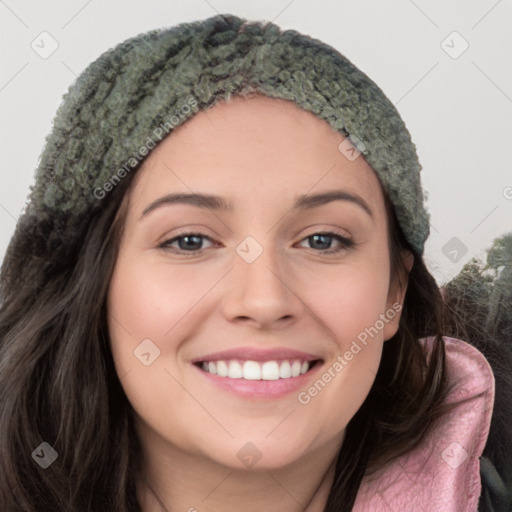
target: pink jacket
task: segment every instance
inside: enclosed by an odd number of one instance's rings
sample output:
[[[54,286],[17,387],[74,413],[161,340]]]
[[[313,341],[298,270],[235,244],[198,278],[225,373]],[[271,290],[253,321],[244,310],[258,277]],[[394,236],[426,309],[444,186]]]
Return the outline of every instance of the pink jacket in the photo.
[[[479,459],[487,441],[494,401],[494,378],[490,365],[482,354],[474,347],[463,341],[453,338],[444,337],[446,349],[450,391],[446,401],[459,404],[454,410],[441,420],[439,424],[417,448],[392,462],[370,477],[364,476],[352,512],[476,512],[481,491],[480,468]],[[419,340],[431,346],[432,338]]]

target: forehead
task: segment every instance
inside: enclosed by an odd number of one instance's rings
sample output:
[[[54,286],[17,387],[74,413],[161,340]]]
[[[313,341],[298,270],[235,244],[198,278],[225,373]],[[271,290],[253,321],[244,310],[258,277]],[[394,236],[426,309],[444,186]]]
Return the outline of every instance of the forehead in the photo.
[[[132,195],[140,210],[144,207],[143,203],[167,192],[200,192],[222,195],[235,205],[241,201],[247,206],[250,202],[291,202],[299,195],[341,188],[361,195],[376,213],[384,211],[384,201],[378,177],[363,157],[351,161],[339,147],[345,141],[345,137],[333,129],[327,122],[289,101],[254,95],[247,98],[235,96],[229,102],[223,101],[198,114],[176,129],[152,151],[137,174]]]

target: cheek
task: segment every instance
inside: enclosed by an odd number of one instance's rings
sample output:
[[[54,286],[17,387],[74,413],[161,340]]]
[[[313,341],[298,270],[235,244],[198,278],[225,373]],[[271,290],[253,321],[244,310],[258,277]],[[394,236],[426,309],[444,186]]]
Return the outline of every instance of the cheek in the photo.
[[[211,292],[226,270],[217,273],[214,268],[199,274],[196,266],[187,264],[171,266],[160,258],[156,261],[131,254],[130,250],[126,250],[118,260],[108,294],[108,322],[111,349],[118,376],[127,395],[137,411],[161,410],[163,403],[168,403],[170,392],[176,400],[182,393],[173,375],[181,382],[183,366],[179,364],[182,345],[187,347],[187,340],[194,338],[196,329],[200,329],[205,316],[204,308],[212,307]],[[149,352],[150,356],[141,356]]]
[[[344,428],[360,407],[371,389],[380,363],[383,343],[383,336],[381,315],[385,314],[389,279],[389,269],[386,261],[377,262],[368,260],[357,265],[336,269],[336,275],[318,274],[314,291],[309,294],[311,304],[315,304],[315,312],[321,322],[328,330],[329,335],[336,340],[332,357],[327,363],[309,389],[303,389],[298,401],[305,407],[304,414],[317,419],[325,434],[334,435]]]
[[[119,260],[111,284],[109,296],[109,318],[113,340],[130,338],[133,343],[139,343],[146,338],[152,339],[162,351],[172,348],[167,346],[174,333],[181,328],[181,321],[192,311],[195,306],[214,284],[215,280],[207,275],[200,279],[197,278],[197,271],[190,266],[184,265],[172,269],[164,263],[143,262],[142,258],[133,258],[129,256]]]
[[[187,421],[197,421],[198,425],[204,423],[204,411],[191,407],[190,397],[178,383],[182,378],[175,363],[180,344],[190,335],[190,320],[194,315],[194,308],[215,282],[214,278],[197,279],[197,272],[184,265],[171,271],[169,265],[147,262],[142,263],[142,258],[133,258],[127,250],[117,263],[108,294],[108,322],[111,349],[118,377],[129,401],[139,417],[144,418],[157,432],[166,432],[169,425],[183,424],[183,411],[187,412]],[[189,441],[186,436],[187,426],[173,432],[173,440],[184,447]],[[150,364],[144,365],[143,353],[149,353]],[[138,349],[142,346],[146,347],[143,351]]]
[[[315,286],[307,295],[312,306],[320,318],[329,329],[332,336],[336,337],[340,350],[344,350],[347,342],[355,338],[366,329],[374,325],[379,318],[379,315],[385,313],[389,286],[389,269],[386,261],[375,262],[369,260],[356,265],[337,268],[331,273],[317,273],[314,280]]]

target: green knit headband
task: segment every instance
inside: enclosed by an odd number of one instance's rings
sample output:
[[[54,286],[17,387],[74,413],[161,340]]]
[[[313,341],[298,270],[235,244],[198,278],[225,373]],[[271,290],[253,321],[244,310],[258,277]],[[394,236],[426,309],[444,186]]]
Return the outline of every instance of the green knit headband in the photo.
[[[175,128],[197,113],[232,95],[258,91],[269,97],[290,100],[328,122],[338,132],[349,137],[352,145],[347,157],[361,153],[377,174],[389,196],[405,237],[418,254],[422,254],[429,231],[429,216],[424,207],[420,178],[421,167],[407,128],[395,108],[378,86],[335,49],[317,40],[292,30],[281,31],[274,23],[250,22],[229,14],[166,29],[154,30],[134,37],[105,52],[82,73],[64,96],[45,146],[30,194],[27,215],[42,218],[57,217],[59,229],[77,229],[72,217],[86,217],[101,208],[110,191],[149,154],[152,148]]]

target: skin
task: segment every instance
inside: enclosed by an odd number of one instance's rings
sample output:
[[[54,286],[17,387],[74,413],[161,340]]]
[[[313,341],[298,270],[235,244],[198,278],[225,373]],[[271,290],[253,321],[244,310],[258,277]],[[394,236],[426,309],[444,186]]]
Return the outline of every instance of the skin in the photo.
[[[142,446],[144,474],[168,511],[250,511],[310,512],[323,510],[333,478],[333,465],[347,426],[372,387],[384,344],[397,330],[399,313],[306,406],[298,402],[296,393],[272,400],[242,398],[218,389],[192,367],[191,359],[234,347],[290,347],[320,356],[325,370],[349,349],[353,340],[398,301],[402,305],[405,292],[391,279],[384,200],[377,176],[362,156],[351,161],[337,148],[344,138],[321,119],[289,102],[255,95],[248,98],[236,97],[199,113],[168,136],[150,153],[125,199],[128,204],[120,248],[108,295],[109,330],[116,370],[135,413],[135,425]],[[164,205],[140,218],[145,208],[158,198],[174,192],[216,194],[233,203],[233,211],[214,211],[187,204]],[[297,195],[343,189],[363,198],[373,215],[351,201],[335,201],[310,210],[291,211]],[[143,339],[151,339],[161,354],[147,367],[132,354]],[[248,235],[255,239],[264,251],[250,264],[235,251]],[[187,257],[186,243],[175,240],[168,248],[157,247],[167,239],[198,231],[211,238],[192,239],[196,254]],[[145,512],[163,510],[141,478],[137,493]],[[250,441],[263,456],[253,467],[245,467],[236,453]],[[307,237],[330,230],[356,242],[347,248],[335,238],[322,238],[319,245]],[[342,248],[335,254],[324,254],[332,248]],[[413,265],[409,254],[405,265]]]

